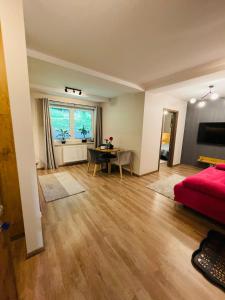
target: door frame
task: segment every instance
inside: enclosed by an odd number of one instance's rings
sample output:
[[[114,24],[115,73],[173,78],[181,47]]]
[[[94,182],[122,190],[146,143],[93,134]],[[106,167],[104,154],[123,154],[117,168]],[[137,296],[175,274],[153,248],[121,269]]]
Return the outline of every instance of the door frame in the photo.
[[[158,169],[159,172],[160,167],[161,148],[162,142],[163,127],[164,123],[164,119],[165,115],[164,112],[167,111],[173,114],[174,116],[174,120],[172,121],[173,123],[171,127],[170,143],[169,148],[169,157],[167,162],[167,166],[169,167],[173,167],[174,152],[175,148],[176,137],[177,127],[178,121],[179,111],[165,108],[163,108],[162,113],[162,119],[161,130],[160,143],[159,152]]]

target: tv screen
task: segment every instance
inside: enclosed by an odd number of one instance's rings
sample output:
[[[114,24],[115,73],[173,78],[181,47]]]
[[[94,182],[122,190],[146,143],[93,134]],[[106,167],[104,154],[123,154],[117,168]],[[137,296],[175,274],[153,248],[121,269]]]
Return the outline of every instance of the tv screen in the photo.
[[[216,122],[212,123],[200,123],[199,125],[197,142],[200,144],[207,144],[225,146],[225,122]]]

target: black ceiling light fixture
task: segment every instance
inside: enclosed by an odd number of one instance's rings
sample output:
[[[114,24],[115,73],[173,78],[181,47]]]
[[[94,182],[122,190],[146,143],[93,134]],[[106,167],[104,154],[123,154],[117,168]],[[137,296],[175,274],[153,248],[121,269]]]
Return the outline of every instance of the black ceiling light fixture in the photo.
[[[65,92],[69,94],[77,95],[78,96],[82,96],[82,90],[80,89],[68,87],[65,87]]]

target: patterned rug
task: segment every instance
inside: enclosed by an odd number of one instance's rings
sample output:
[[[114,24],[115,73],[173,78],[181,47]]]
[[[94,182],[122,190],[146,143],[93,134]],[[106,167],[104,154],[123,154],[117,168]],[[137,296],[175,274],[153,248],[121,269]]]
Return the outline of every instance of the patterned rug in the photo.
[[[70,173],[66,172],[61,172],[57,173],[39,176],[39,181],[44,195],[46,202],[48,202],[67,197],[76,194],[80,193],[85,191],[84,187],[76,180],[74,178]]]
[[[202,273],[205,278],[215,285],[219,287],[225,291],[225,235],[221,233],[211,229],[208,233],[207,238],[202,241],[198,250],[195,251],[192,256],[192,264],[198,271]]]
[[[148,185],[147,188],[154,190],[154,191],[163,195],[173,200],[174,198],[174,186],[185,179],[185,177],[175,174],[173,175],[172,175],[167,178],[159,180]]]

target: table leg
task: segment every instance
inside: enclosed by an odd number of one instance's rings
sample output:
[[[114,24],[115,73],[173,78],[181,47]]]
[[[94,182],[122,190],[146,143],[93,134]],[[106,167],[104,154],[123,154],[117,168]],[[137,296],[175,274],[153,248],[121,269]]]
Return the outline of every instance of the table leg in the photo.
[[[109,161],[108,166],[108,174],[111,174],[111,163]]]

